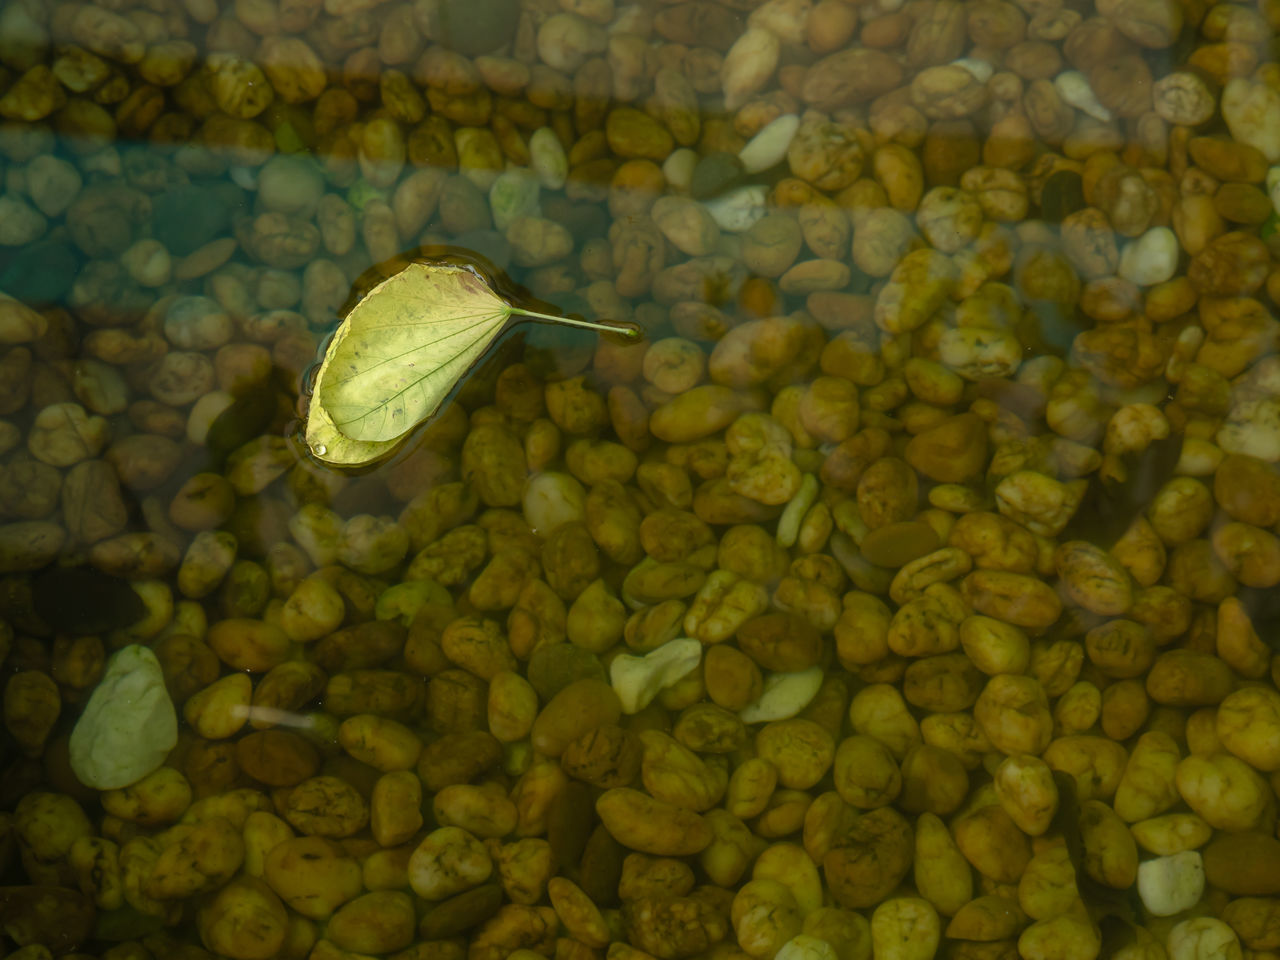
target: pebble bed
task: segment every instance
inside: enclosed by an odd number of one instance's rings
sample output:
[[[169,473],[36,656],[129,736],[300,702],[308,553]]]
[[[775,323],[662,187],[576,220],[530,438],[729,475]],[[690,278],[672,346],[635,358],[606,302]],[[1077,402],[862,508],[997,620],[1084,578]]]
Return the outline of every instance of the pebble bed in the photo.
[[[1280,1],[1138,0],[11,0],[0,9],[0,951],[7,960],[775,960],[1273,960],[1280,951],[1280,322],[1280,65]],[[643,341],[534,323],[501,341],[439,415],[375,468],[341,474],[310,459],[301,438],[310,373],[343,312],[407,262],[447,256],[479,262],[502,290],[539,309],[636,324]]]

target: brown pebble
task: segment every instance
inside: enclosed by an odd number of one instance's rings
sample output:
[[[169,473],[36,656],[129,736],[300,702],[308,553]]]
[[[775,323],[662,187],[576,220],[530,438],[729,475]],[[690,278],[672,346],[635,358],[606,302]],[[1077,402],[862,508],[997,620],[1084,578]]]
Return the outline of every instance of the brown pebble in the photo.
[[[937,549],[941,545],[936,532],[926,523],[918,521],[905,521],[888,524],[870,532],[864,539],[861,545],[862,555],[873,564],[891,568],[898,568]]]
[[[1221,833],[1202,851],[1206,878],[1210,884],[1232,895],[1262,896],[1280,894],[1280,841],[1268,834],[1253,832]]]
[[[965,413],[948,419],[916,436],[907,445],[903,456],[911,466],[929,478],[944,483],[959,483],[976,476],[985,467],[987,450],[987,425],[975,414]]]

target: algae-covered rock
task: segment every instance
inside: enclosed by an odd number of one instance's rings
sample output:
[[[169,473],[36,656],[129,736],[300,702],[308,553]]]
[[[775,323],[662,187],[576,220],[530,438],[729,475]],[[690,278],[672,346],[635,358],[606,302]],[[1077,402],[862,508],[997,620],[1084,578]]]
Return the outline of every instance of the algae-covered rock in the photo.
[[[90,698],[70,737],[70,764],[78,779],[87,786],[102,790],[120,788],[130,785],[158,768],[177,741],[177,720],[175,708],[166,690],[160,664],[152,650],[139,645],[128,645],[114,654],[109,661],[102,679]]]

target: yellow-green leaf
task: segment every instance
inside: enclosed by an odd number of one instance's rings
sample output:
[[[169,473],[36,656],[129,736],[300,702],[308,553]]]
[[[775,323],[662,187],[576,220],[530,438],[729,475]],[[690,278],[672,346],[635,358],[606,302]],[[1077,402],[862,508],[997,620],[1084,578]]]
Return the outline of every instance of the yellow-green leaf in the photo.
[[[351,441],[382,442],[396,440],[433,413],[459,379],[494,341],[513,311],[476,273],[462,266],[415,263],[375,287],[352,310],[337,333],[323,362],[314,395],[336,428]]]
[[[513,314],[634,336],[639,332],[627,326],[557,317],[514,306],[495,293],[481,274],[469,266],[443,262],[416,262],[373,287],[349,312],[329,345],[315,379],[306,428],[307,444],[316,457],[331,464],[357,466],[384,457],[411,431],[433,415],[458,382],[496,340]]]

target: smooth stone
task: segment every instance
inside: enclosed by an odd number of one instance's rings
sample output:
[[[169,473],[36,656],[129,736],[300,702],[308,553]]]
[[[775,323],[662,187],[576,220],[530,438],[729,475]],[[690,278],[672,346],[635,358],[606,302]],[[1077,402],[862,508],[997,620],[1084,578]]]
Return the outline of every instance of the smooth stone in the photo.
[[[606,677],[604,669],[596,655],[571,643],[556,643],[535,650],[530,656],[526,673],[527,679],[543,703],[550,700],[565,687],[578,680],[591,678],[604,681]]]
[[[759,131],[752,138],[739,152],[738,156],[747,174],[755,174],[771,169],[785,159],[788,149],[800,125],[800,117],[794,114],[785,114],[774,119]]]
[[[1220,833],[1203,849],[1203,863],[1207,881],[1229,894],[1237,896],[1274,896],[1280,894],[1280,841],[1269,833],[1242,832],[1238,833]]]
[[[994,73],[994,68],[989,61],[976,58],[961,58],[953,61],[951,65],[961,67],[973,75],[979,82],[984,84],[988,82]]]
[[[27,187],[33,203],[45,216],[56,217],[63,213],[77,195],[83,183],[82,178],[76,167],[64,159],[50,154],[44,154],[33,159],[27,167],[26,174]]]
[[[1112,119],[1112,112],[1100,103],[1084,74],[1075,70],[1067,70],[1057,75],[1053,82],[1056,90],[1063,101],[1103,123],[1108,122]]]
[[[586,491],[576,478],[567,473],[548,471],[534,476],[526,483],[522,503],[525,520],[538,536],[545,537],[564,523],[586,520],[585,505]]]
[[[518,218],[528,216],[535,217],[540,216],[540,187],[537,175],[525,168],[511,168],[498,175],[489,191],[490,210],[497,230],[503,232]]]
[[[779,545],[788,548],[794,545],[798,538],[802,522],[816,499],[821,485],[812,473],[804,475],[800,488],[788,503],[778,521],[775,537]]]
[[[103,676],[71,733],[69,744],[70,765],[77,778],[87,786],[101,790],[115,789],[129,786],[160,767],[177,741],[177,718],[174,706],[165,687],[164,678],[158,659],[150,649],[134,644],[122,648],[109,659]]]
[[[863,556],[873,564],[892,569],[897,569],[918,558],[936,550],[941,546],[937,533],[931,526],[921,521],[902,521],[885,525],[870,532],[864,537],[861,547]]]
[[[721,229],[730,233],[743,233],[765,216],[767,209],[767,188],[761,184],[740,187],[706,202],[706,208]]]
[[[0,197],[0,245],[15,247],[27,245],[39,239],[48,228],[48,222],[43,214],[20,198],[6,194]]]
[[[918,434],[909,441],[903,453],[904,459],[915,469],[931,479],[941,483],[959,483],[967,481],[980,474],[985,463],[988,441],[986,423],[973,413],[963,413],[949,418]]]
[[[1060,170],[1049,177],[1045,182],[1041,195],[1041,212],[1044,220],[1051,223],[1060,223],[1068,216],[1084,208],[1086,204],[1083,192],[1083,182],[1081,174],[1071,170]]]
[[[183,258],[229,230],[232,215],[244,202],[244,194],[238,187],[226,182],[215,186],[188,185],[176,187],[153,198],[151,224],[153,237],[165,246],[172,256]]]
[[[664,689],[676,683],[697,667],[701,659],[702,647],[700,641],[690,638],[676,638],[641,656],[622,654],[614,657],[610,665],[610,682],[622,705],[623,714],[634,714],[645,708]]]
[[[1235,403],[1229,419],[1218,431],[1215,438],[1218,446],[1229,453],[1245,454],[1272,463],[1280,461],[1280,398],[1263,397]]]
[[[745,175],[745,171],[742,161],[737,155],[724,152],[716,152],[703,157],[694,169],[689,188],[692,197],[704,200],[718,196],[741,182]]]
[[[514,0],[442,0],[438,8],[438,32],[434,38],[443,46],[469,57],[490,53],[512,40],[519,18],[519,4]]]
[[[827,941],[818,937],[801,933],[785,942],[775,955],[774,960],[838,960],[838,955],[834,947]]]
[[[1280,163],[1280,92],[1273,89],[1265,83],[1252,81],[1243,77],[1234,77],[1225,85],[1220,101],[1221,113],[1233,138],[1238,142],[1247,144],[1261,151],[1269,163]]]
[[[1169,856],[1157,857],[1139,864],[1137,878],[1137,888],[1144,907],[1155,916],[1163,917],[1175,915],[1197,904],[1204,892],[1205,876],[1201,855],[1198,851],[1190,850]]]
[[[682,147],[673,151],[662,165],[662,172],[668,185],[678,190],[689,190],[693,180],[693,175],[699,160],[697,153],[689,147]]]
[[[1121,253],[1117,272],[1119,276],[1141,286],[1150,286],[1162,283],[1172,278],[1177,269],[1179,250],[1177,236],[1167,227],[1153,227],[1125,246]]]
[[[541,186],[549,190],[560,190],[567,180],[569,166],[566,152],[558,137],[550,127],[541,127],[532,134],[529,142],[530,164],[537,176]]]
[[[15,298],[29,304],[37,304],[61,301],[70,290],[80,269],[81,258],[77,249],[65,239],[55,239],[51,237],[12,252],[11,256],[5,258],[3,268],[0,272],[0,288]]]
[[[324,176],[315,162],[296,156],[275,156],[263,166],[257,176],[258,199],[265,209],[292,215],[312,216],[324,192]]]
[[[801,671],[771,674],[765,678],[761,697],[738,713],[740,719],[747,724],[770,722],[793,718],[815,698],[823,682],[823,669],[819,666],[814,666]]]

